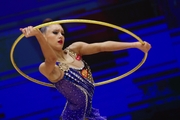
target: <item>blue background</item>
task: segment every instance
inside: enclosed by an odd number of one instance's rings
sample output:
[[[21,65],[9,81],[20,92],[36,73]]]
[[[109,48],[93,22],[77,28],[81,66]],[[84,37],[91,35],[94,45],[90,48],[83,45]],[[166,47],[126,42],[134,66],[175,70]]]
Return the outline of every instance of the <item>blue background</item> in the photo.
[[[55,20],[68,19],[89,19],[102,21],[114,24],[125,28],[135,33],[145,41],[151,42],[152,48],[144,65],[134,73],[116,82],[102,86],[96,87],[93,104],[94,107],[100,110],[101,115],[107,116],[108,120],[180,120],[180,101],[180,57],[179,53],[180,49],[180,19],[179,15],[180,9],[180,0],[89,0],[32,0],[28,1],[14,0],[1,1],[0,8],[0,119],[5,120],[57,120],[62,112],[65,103],[65,99],[56,89],[43,86],[34,83],[21,76],[13,67],[10,60],[10,52],[12,45],[17,37],[21,34],[19,28],[31,25],[34,26],[41,24],[45,18],[51,18]],[[95,82],[103,81],[120,75],[130,70],[140,62],[144,55],[142,52],[136,49],[130,49],[126,50],[107,53],[101,53],[90,56],[84,56],[84,58],[91,66]],[[108,40],[130,42],[136,41],[134,38],[120,31],[98,25],[82,24],[64,24],[67,46],[74,41],[82,41],[90,43],[104,41]],[[38,66],[43,60],[42,54],[36,39],[32,38],[23,38],[16,47],[14,53],[14,58],[17,65],[22,71],[32,77],[42,81],[48,82],[38,71]]]

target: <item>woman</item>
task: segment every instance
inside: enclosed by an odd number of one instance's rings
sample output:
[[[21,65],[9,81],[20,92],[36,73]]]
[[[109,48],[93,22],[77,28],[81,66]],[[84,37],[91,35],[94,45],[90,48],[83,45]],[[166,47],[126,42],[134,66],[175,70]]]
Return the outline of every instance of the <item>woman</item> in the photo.
[[[43,54],[45,58],[44,62],[39,65],[39,70],[44,76],[48,78],[49,81],[53,83],[59,92],[62,93],[67,100],[65,107],[61,115],[61,119],[64,120],[106,120],[106,118],[100,116],[99,111],[96,109],[92,108],[92,99],[94,91],[93,80],[92,75],[90,69],[88,65],[81,57],[84,55],[89,55],[94,54],[105,51],[113,51],[122,50],[130,48],[137,48],[141,50],[146,53],[150,50],[151,46],[149,43],[145,42],[144,46],[138,42],[126,43],[128,42],[119,42],[109,41],[98,43],[94,43],[90,44],[83,42],[76,42],[72,44],[63,50],[63,46],[65,41],[64,31],[61,25],[57,24],[53,24],[46,27],[40,28],[42,30],[36,29],[31,26],[24,28],[20,28],[23,34],[27,37],[35,36],[39,43]]]

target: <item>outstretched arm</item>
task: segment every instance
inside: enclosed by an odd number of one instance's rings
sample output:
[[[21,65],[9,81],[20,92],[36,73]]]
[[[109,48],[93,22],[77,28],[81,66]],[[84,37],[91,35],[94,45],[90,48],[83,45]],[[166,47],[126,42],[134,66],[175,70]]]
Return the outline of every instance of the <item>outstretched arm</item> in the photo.
[[[137,48],[146,53],[150,50],[151,46],[149,43],[146,42],[145,41],[143,46],[140,42],[119,42],[111,41],[107,41],[105,42],[97,43],[87,44],[89,43],[79,42],[74,43],[68,47],[70,47],[70,49],[74,49],[76,52],[82,55],[88,55],[97,53],[102,52],[115,51],[127,49],[132,48]]]

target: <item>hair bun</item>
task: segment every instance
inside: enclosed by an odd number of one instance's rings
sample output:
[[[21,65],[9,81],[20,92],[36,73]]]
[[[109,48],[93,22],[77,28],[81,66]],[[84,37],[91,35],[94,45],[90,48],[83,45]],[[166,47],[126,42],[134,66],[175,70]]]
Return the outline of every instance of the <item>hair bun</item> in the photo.
[[[54,21],[50,18],[45,18],[47,19],[43,20],[43,23],[46,23]]]

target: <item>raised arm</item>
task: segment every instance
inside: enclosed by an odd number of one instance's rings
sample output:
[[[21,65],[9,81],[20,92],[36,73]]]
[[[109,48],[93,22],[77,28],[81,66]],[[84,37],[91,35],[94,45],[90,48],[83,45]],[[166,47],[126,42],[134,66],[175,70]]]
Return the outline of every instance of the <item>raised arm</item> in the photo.
[[[72,49],[73,49],[77,52],[82,55],[88,55],[97,53],[102,52],[111,51],[115,51],[127,49],[132,48],[137,48],[146,53],[147,52],[150,50],[151,46],[149,43],[146,42],[145,41],[143,46],[140,42],[121,42],[109,41],[105,41],[107,42],[95,43],[90,44],[82,42],[77,42],[69,46],[71,50]]]
[[[40,72],[44,75],[49,79],[52,80],[58,77],[56,76],[54,76],[52,75],[55,69],[55,65],[57,58],[56,54],[54,52],[47,42],[45,37],[44,36],[40,31],[39,29],[36,29],[31,26],[28,27],[24,28],[22,28],[20,29],[25,36],[25,37],[29,37],[34,36],[36,37],[39,43],[43,54],[45,58],[45,62],[42,63],[39,68]]]

